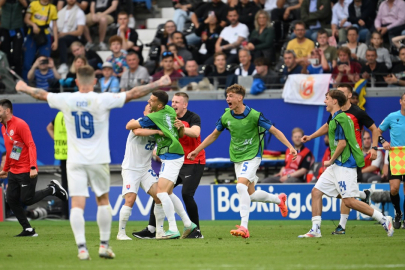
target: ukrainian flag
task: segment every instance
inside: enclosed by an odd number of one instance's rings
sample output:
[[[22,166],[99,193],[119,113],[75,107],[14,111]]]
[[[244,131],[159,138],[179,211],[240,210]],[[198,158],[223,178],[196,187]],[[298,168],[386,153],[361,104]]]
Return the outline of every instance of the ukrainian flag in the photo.
[[[366,102],[366,97],[365,99],[366,94],[366,90],[367,80],[363,79],[361,79],[355,84],[354,89],[354,90],[359,96],[359,101],[358,106],[363,110],[365,110],[364,106]]]

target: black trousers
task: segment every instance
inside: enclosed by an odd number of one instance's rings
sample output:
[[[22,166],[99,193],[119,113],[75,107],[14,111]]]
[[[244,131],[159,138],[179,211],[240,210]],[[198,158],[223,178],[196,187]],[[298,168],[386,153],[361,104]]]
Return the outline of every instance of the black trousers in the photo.
[[[201,177],[202,177],[205,165],[203,164],[184,164],[181,169],[176,183],[175,187],[179,185],[179,184],[183,184],[182,192],[182,196],[184,203],[186,207],[187,214],[189,215],[190,220],[194,223],[200,228],[199,221],[198,207],[194,199],[195,193],[200,183]],[[149,225],[156,227],[156,222],[154,214],[154,203],[153,203],[150,214]]]
[[[11,38],[9,30],[5,29],[1,29],[1,34],[3,39],[0,44],[0,50],[6,54],[9,64],[17,74],[22,75],[22,61],[24,37],[24,33],[19,29],[15,29],[15,35]],[[12,53],[11,51],[12,48]]]
[[[61,177],[62,187],[66,190],[68,190],[67,171],[66,170],[66,160],[60,160]],[[67,201],[62,201],[62,215],[63,219],[69,219],[69,202]]]
[[[37,181],[37,177],[31,179],[29,173],[14,174],[10,172],[8,174],[8,186],[6,192],[6,198],[7,202],[17,218],[19,222],[24,229],[31,228],[31,226],[26,217],[22,204],[27,205],[32,205],[53,193],[53,189],[49,187],[45,189],[36,192],[35,190]]]

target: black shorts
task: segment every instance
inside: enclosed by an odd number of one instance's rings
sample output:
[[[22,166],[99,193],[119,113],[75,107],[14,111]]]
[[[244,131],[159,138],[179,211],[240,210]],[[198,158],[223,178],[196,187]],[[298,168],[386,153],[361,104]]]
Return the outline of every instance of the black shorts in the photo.
[[[392,175],[390,167],[390,159],[388,156],[388,180],[397,180],[404,181],[405,176],[403,175]]]
[[[200,181],[204,171],[205,164],[184,164],[180,170],[178,178],[175,186],[182,184],[184,185],[186,182],[190,183],[194,186],[195,190],[199,184]]]
[[[363,179],[362,168],[358,167],[357,168],[357,181],[358,183],[362,183],[363,181]]]

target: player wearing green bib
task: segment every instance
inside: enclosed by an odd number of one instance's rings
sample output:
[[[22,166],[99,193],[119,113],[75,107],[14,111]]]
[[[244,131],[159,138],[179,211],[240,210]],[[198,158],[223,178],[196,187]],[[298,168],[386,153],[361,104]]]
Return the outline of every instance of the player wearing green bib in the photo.
[[[300,238],[305,238],[322,237],[320,228],[321,226],[322,201],[322,196],[325,195],[332,197],[342,198],[344,204],[349,208],[353,209],[370,216],[379,222],[386,231],[388,236],[392,236],[394,232],[392,222],[392,218],[383,216],[379,211],[375,210],[365,203],[356,199],[359,195],[359,189],[357,183],[357,167],[364,167],[364,161],[363,154],[356,139],[353,121],[340,108],[345,105],[347,99],[343,92],[336,90],[331,90],[326,95],[325,103],[327,111],[331,113],[332,118],[329,124],[328,131],[329,142],[331,151],[331,159],[324,162],[324,166],[328,168],[322,174],[312,191],[312,228],[307,234],[297,236]]]
[[[231,161],[235,163],[235,171],[238,179],[236,187],[237,191],[240,196],[240,205],[241,225],[235,230],[231,230],[231,234],[235,236],[241,236],[244,238],[249,238],[248,224],[250,203],[255,202],[275,203],[279,206],[282,216],[286,217],[288,213],[288,209],[286,203],[287,196],[283,193],[278,196],[273,195],[261,190],[255,190],[255,185],[258,179],[256,172],[261,162],[264,144],[263,137],[266,130],[270,132],[286,146],[290,149],[291,153],[296,160],[297,152],[289,142],[281,131],[277,129],[259,112],[246,106],[243,102],[245,94],[245,88],[235,83],[226,90],[227,95],[226,100],[229,106],[218,121],[216,129],[193,151],[187,157],[192,160],[203,150],[215,141],[224,129],[228,129],[231,135],[231,139],[229,151]]]

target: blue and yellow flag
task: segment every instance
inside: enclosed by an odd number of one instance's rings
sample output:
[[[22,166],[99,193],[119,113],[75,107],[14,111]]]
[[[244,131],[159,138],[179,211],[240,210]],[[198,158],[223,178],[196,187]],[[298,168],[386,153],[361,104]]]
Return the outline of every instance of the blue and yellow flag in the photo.
[[[363,110],[365,110],[364,106],[366,102],[366,97],[365,99],[366,94],[366,90],[367,80],[363,79],[361,79],[355,84],[354,89],[354,90],[359,96],[359,101],[358,106]]]

